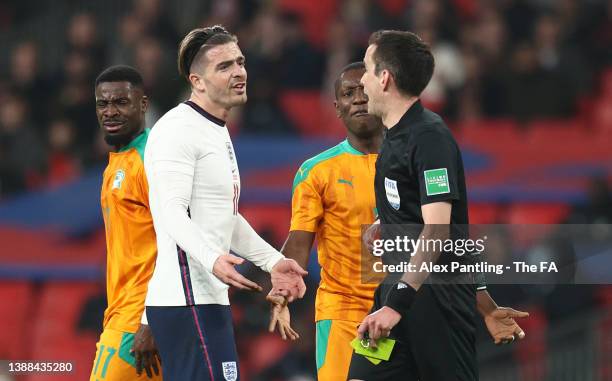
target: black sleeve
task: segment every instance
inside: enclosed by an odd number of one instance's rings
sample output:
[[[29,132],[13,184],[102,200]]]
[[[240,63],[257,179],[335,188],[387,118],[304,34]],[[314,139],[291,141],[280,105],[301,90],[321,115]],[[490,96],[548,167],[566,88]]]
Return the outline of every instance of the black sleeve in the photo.
[[[487,286],[485,274],[483,273],[477,273],[473,276],[475,277],[474,283],[475,282],[477,292],[478,291],[482,291],[487,290]]]
[[[458,149],[452,137],[442,131],[434,130],[429,130],[419,134],[415,138],[415,148],[413,162],[415,167],[414,169],[418,176],[420,192],[420,200],[422,205],[440,201],[457,200],[460,198],[458,184]]]

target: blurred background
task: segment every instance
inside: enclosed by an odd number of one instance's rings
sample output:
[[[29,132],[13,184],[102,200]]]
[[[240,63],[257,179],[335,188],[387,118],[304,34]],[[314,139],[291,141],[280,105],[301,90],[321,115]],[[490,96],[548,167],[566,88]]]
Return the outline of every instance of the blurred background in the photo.
[[[175,63],[178,42],[191,28],[221,23],[234,32],[247,59],[249,101],[229,121],[242,176],[241,211],[259,233],[279,248],[289,230],[291,181],[301,162],[342,140],[345,130],[334,114],[332,84],[342,66],[362,58],[370,32],[380,29],[411,29],[431,45],[436,61],[435,75],[421,98],[427,107],[443,115],[461,145],[468,178],[471,223],[538,224],[611,224],[612,216],[612,1],[566,0],[127,0],[85,1],[65,0],[3,0],[0,4],[0,276],[0,359],[71,360],[76,370],[69,376],[21,376],[17,380],[88,380],[105,306],[105,243],[98,193],[108,150],[98,130],[94,107],[94,77],[109,64],[132,64],[142,73],[151,105],[147,118],[149,127],[169,109],[189,96],[186,84],[178,75]],[[499,303],[530,311],[532,317],[522,322],[528,338],[513,346],[495,347],[481,328],[479,346],[481,380],[612,380],[612,289],[606,285],[530,287],[491,285],[490,290]],[[268,310],[263,295],[233,292],[232,299],[243,380],[314,380],[314,294],[318,280],[318,266],[313,252],[308,280],[310,291],[305,300],[292,306],[293,325],[303,338],[292,345],[267,332]],[[246,266],[242,271],[265,285],[266,276]],[[0,381],[13,379],[0,371]]]

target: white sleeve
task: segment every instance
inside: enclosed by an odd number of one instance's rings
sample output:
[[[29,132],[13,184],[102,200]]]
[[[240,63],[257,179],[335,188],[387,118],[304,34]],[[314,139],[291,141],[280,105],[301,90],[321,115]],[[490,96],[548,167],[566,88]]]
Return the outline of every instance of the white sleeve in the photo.
[[[231,249],[237,254],[253,263],[266,272],[270,272],[273,266],[280,260],[285,258],[279,251],[275,249],[258,235],[242,215],[238,214],[236,222],[234,226],[231,243]]]
[[[149,152],[150,165],[146,166],[147,174],[150,183],[150,188],[155,188],[160,208],[160,221],[155,221],[156,224],[163,224],[166,231],[181,249],[202,263],[205,269],[212,273],[213,266],[216,260],[222,253],[220,249],[210,244],[201,228],[188,217],[188,208],[191,198],[195,165],[198,158],[198,150],[193,143],[189,141],[188,136],[177,131],[162,134],[158,139],[158,144],[148,146]]]
[[[148,322],[146,312],[146,307],[145,307],[141,316],[141,324],[144,325],[148,325]]]

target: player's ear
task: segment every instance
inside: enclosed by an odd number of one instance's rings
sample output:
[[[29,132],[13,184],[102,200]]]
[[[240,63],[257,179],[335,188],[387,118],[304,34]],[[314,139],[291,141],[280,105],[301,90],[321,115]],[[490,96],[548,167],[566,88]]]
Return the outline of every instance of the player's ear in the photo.
[[[205,91],[205,87],[204,82],[200,76],[196,74],[192,73],[190,73],[188,78],[192,88],[200,92],[204,92]]]
[[[391,76],[390,72],[386,69],[381,70],[380,83],[384,91],[388,90],[391,80]]]
[[[149,98],[145,95],[143,95],[141,101],[141,105],[142,113],[145,114],[148,109],[149,103]]]
[[[336,101],[334,101],[334,105],[337,118],[341,118],[341,112],[339,108],[338,102]]]

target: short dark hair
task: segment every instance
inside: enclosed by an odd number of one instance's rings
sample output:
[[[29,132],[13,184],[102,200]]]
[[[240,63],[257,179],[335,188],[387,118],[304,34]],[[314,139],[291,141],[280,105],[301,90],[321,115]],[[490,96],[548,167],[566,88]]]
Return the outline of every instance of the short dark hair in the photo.
[[[343,67],[340,72],[338,76],[334,82],[334,91],[336,99],[338,99],[338,93],[340,89],[341,82],[341,78],[343,74],[349,71],[356,70],[365,70],[365,64],[361,61],[356,61],[358,62],[353,62]]]
[[[386,30],[382,30],[373,33],[370,37],[369,42],[370,45],[376,45],[376,49],[373,56],[373,60],[375,64],[375,72],[378,76],[381,70],[385,69],[390,72],[394,79],[399,92],[405,95],[419,96],[429,82],[433,74],[435,64],[433,56],[429,47],[419,36],[411,32],[406,31]]]
[[[107,68],[100,73],[97,77],[95,81],[96,88],[100,83],[107,82],[127,82],[131,83],[134,87],[138,87],[143,88],[143,80],[141,74],[134,68],[130,66],[124,65],[116,65]]]
[[[208,50],[212,47],[232,42],[238,42],[237,37],[229,32],[226,28],[220,25],[216,25],[211,27],[198,28],[191,31],[184,37],[179,46],[178,58],[177,61],[179,74],[188,80],[192,64]]]

